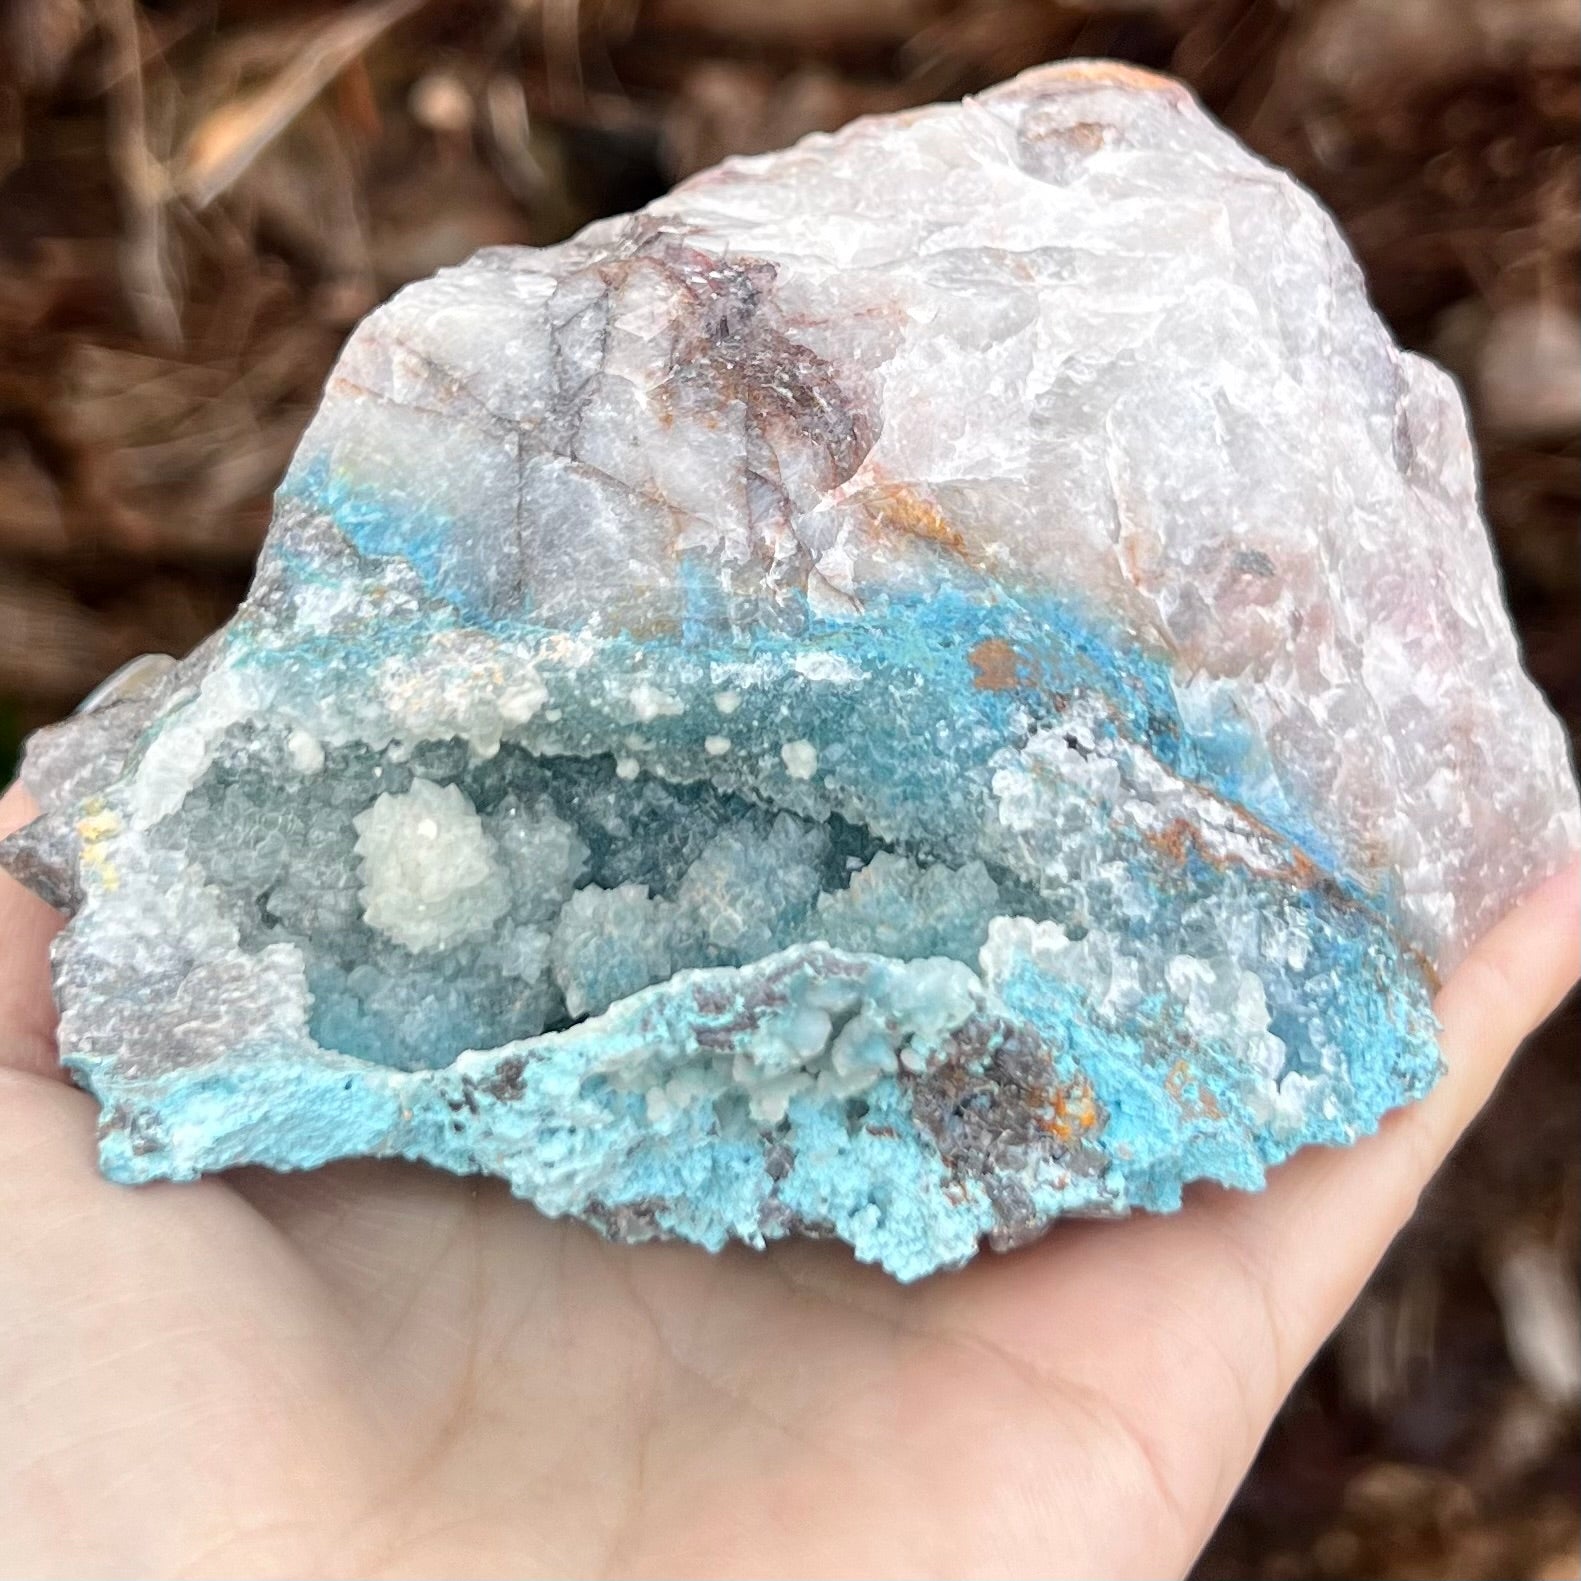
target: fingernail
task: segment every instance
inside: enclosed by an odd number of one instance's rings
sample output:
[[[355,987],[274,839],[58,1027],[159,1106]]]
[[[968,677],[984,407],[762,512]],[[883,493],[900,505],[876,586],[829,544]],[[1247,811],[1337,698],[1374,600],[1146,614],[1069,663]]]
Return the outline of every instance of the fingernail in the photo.
[[[149,653],[135,657],[120,666],[90,691],[73,710],[74,715],[87,715],[112,703],[137,696],[145,692],[171,669],[176,661],[167,654]]]

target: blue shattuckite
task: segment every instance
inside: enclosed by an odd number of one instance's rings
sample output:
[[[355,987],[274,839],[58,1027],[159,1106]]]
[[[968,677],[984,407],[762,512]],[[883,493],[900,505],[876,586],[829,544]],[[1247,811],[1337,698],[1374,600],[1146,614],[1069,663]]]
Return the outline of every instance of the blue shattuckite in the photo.
[[[1082,62],[1031,74],[973,101],[871,122],[697,177],[651,207],[546,250],[495,250],[403,292],[355,332],[285,482],[253,591],[225,632],[179,664],[145,665],[91,712],[34,739],[24,771],[46,809],[0,859],[73,917],[55,954],[63,1059],[103,1104],[102,1167],[123,1182],[377,1154],[501,1176],[545,1213],[578,1215],[616,1238],[762,1243],[796,1232],[836,1237],[905,1280],[1029,1239],[1059,1215],[1172,1209],[1199,1178],[1251,1189],[1300,1146],[1351,1141],[1437,1076],[1431,987],[1508,904],[1578,844],[1577,794],[1558,727],[1521,671],[1477,507],[1463,412],[1443,374],[1391,345],[1330,222],[1309,196],[1231,141],[1172,83]]]

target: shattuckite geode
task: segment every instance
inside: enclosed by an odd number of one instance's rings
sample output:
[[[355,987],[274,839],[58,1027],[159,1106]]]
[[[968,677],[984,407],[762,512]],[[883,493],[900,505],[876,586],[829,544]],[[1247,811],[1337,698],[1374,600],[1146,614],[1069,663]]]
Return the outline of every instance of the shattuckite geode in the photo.
[[[870,121],[699,176],[648,208],[545,250],[496,249],[402,292],[353,335],[283,486],[254,588],[230,626],[179,665],[145,668],[102,707],[34,739],[24,773],[47,811],[3,849],[8,867],[73,915],[54,954],[63,1059],[103,1104],[102,1167],[122,1182],[374,1153],[498,1175],[549,1214],[575,1213],[622,1239],[836,1235],[904,1279],[1028,1238],[1058,1214],[1171,1208],[1198,1177],[1250,1188],[1298,1146],[1349,1141],[1435,1080],[1431,985],[1522,890],[1578,844],[1577,794],[1559,729],[1521,670],[1476,501],[1465,418],[1448,378],[1390,343],[1331,220],[1301,188],[1242,149],[1173,84],[1117,66],[1075,64],[1038,71],[967,102]]]

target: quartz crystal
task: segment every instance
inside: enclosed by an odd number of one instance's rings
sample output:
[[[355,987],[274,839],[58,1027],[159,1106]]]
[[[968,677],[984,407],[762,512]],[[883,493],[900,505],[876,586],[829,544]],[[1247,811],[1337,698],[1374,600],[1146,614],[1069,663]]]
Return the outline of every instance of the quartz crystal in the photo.
[[[1299,1146],[1350,1142],[1437,1075],[1431,989],[1485,928],[1578,844],[1577,795],[1560,730],[1521,669],[1481,519],[1462,404],[1442,371],[1390,343],[1330,217],[1292,181],[1239,146],[1170,81],[1091,62],[1043,69],[968,101],[875,120],[700,175],[649,207],[544,250],[493,249],[402,292],[353,334],[282,488],[254,587],[232,624],[179,665],[145,667],[93,710],[34,739],[24,771],[46,812],[4,848],[9,868],[73,916],[54,953],[63,1060],[102,1104],[101,1165],[119,1182],[383,1154],[498,1175],[548,1214],[576,1214],[618,1238],[761,1243],[793,1232],[836,1237],[904,1279],[1027,1239],[1058,1215],[1173,1209],[1199,1177],[1250,1189]]]

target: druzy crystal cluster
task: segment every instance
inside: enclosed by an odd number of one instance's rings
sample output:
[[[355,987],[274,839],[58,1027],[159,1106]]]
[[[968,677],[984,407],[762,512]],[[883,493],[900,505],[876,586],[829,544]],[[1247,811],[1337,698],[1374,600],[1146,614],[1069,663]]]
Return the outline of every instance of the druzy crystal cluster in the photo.
[[[64,1061],[103,1104],[102,1167],[118,1181],[187,1177],[247,1161],[297,1169],[346,1155],[397,1155],[504,1177],[522,1197],[626,1239],[836,1236],[904,1279],[1028,1238],[1059,1214],[1171,1208],[1198,1177],[1249,1188],[1299,1146],[1350,1141],[1435,1080],[1431,987],[1505,907],[1578,844],[1577,796],[1559,729],[1521,670],[1481,520],[1461,403],[1440,370],[1393,347],[1330,220],[1307,194],[1231,140],[1175,85],[1122,68],[1082,63],[1035,72],[973,100],[873,121],[699,176],[648,208],[545,250],[495,250],[402,292],[353,335],[284,484],[253,591],[227,630],[178,665],[145,667],[97,709],[34,740],[24,771],[46,811],[0,858],[72,917],[54,955]]]

